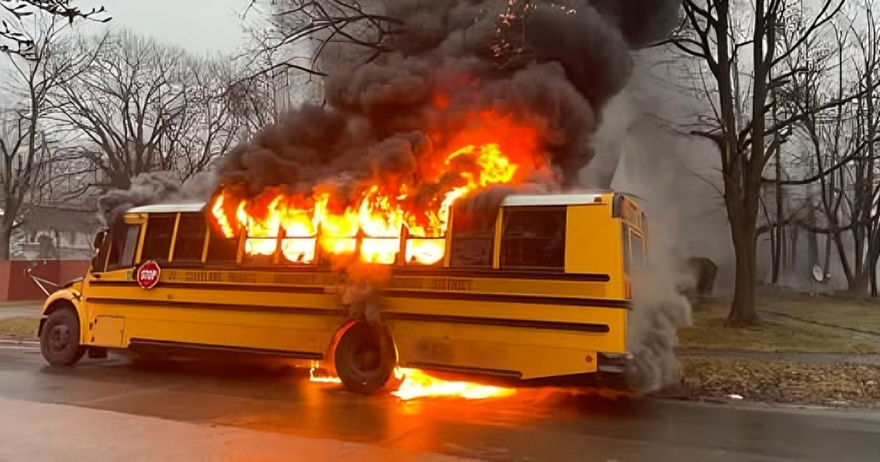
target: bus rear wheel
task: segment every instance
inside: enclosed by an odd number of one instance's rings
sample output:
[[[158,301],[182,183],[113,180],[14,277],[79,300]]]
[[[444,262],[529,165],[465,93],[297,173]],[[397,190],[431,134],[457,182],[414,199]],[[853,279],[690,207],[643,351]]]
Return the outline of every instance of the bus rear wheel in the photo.
[[[364,322],[358,322],[352,326],[342,335],[333,353],[335,367],[337,375],[345,387],[351,391],[364,395],[375,395],[394,383],[392,379],[396,365],[396,356],[393,341],[390,336],[381,328],[371,326]]]
[[[56,367],[72,366],[81,359],[86,352],[87,348],[79,344],[80,332],[79,320],[76,313],[72,309],[64,308],[52,312],[48,317],[41,331],[40,340],[41,351],[42,355],[49,364]]]

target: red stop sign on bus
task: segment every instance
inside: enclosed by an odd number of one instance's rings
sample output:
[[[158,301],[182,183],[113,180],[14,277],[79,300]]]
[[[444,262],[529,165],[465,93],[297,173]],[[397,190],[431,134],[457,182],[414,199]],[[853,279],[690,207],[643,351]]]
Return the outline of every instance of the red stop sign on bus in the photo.
[[[157,285],[161,271],[160,266],[155,261],[149,260],[151,261],[144,262],[137,270],[135,277],[140,287],[144,289],[151,289]]]

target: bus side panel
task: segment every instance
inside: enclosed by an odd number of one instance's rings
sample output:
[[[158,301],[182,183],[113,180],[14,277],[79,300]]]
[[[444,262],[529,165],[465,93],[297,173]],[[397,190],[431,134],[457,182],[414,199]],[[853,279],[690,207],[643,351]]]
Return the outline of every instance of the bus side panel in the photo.
[[[565,273],[589,273],[604,274],[610,277],[606,291],[609,294],[622,294],[624,289],[621,235],[619,221],[611,218],[611,211],[608,205],[579,205],[568,207],[566,237],[566,250]]]
[[[621,308],[605,308],[574,306],[519,304],[480,302],[478,314],[474,304],[466,301],[446,301],[441,305],[434,301],[414,298],[389,299],[383,315],[397,344],[401,365],[415,367],[443,366],[451,368],[517,372],[526,379],[596,372],[596,353],[624,353],[625,349],[626,310]],[[587,326],[597,327],[596,331],[588,331]]]
[[[128,287],[92,285],[87,303],[90,326],[99,318],[124,318],[124,332],[118,345],[104,344],[100,346],[127,348],[133,339],[140,340],[184,343],[207,346],[221,346],[324,355],[335,331],[345,320],[345,313],[339,309],[332,295],[250,291],[244,286],[241,291],[217,291],[210,287],[185,289],[158,287],[148,291],[136,287]],[[91,343],[99,341],[92,332]]]

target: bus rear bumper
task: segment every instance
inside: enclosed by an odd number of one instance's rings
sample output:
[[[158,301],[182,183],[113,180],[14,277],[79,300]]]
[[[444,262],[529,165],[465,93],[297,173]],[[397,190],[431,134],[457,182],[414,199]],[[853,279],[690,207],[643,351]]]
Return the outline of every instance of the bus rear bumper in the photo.
[[[624,375],[632,364],[633,362],[633,356],[628,353],[619,354],[615,353],[598,353],[597,356],[598,360],[597,369],[600,374],[617,374]]]
[[[629,392],[630,388],[627,379],[628,372],[633,362],[633,356],[629,354],[598,353],[597,371],[593,372],[533,379],[521,380],[520,385],[526,387],[539,387],[548,386],[571,387],[602,388]]]

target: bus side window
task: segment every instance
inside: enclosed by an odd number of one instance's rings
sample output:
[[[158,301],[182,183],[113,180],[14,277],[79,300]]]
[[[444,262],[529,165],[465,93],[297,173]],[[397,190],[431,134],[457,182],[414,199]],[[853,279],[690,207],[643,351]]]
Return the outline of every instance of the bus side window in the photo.
[[[207,225],[205,217],[200,213],[181,213],[176,236],[173,260],[175,262],[200,262],[202,258]]]
[[[634,231],[631,235],[631,241],[630,245],[632,253],[632,262],[633,266],[637,269],[644,269],[644,259],[645,253],[644,242],[643,237],[636,233]]]
[[[235,264],[237,261],[237,257],[239,242],[239,238],[229,238],[219,233],[212,227],[209,238],[207,253],[204,261],[208,264]]]
[[[146,231],[141,258],[141,262],[153,259],[164,260],[168,260],[176,218],[176,214],[162,214],[160,215],[150,215],[148,218]]]
[[[540,208],[508,208],[504,210],[504,220],[501,246],[500,265],[502,269],[513,268],[564,271],[565,255],[566,207],[542,207]]]
[[[107,265],[107,270],[113,270],[133,267],[140,233],[141,226],[136,224],[126,225],[124,233],[117,233],[113,236],[113,240]]]
[[[454,209],[452,220],[450,259],[450,267],[474,267],[492,268],[496,222],[495,215],[487,216],[465,212],[460,209]]]

